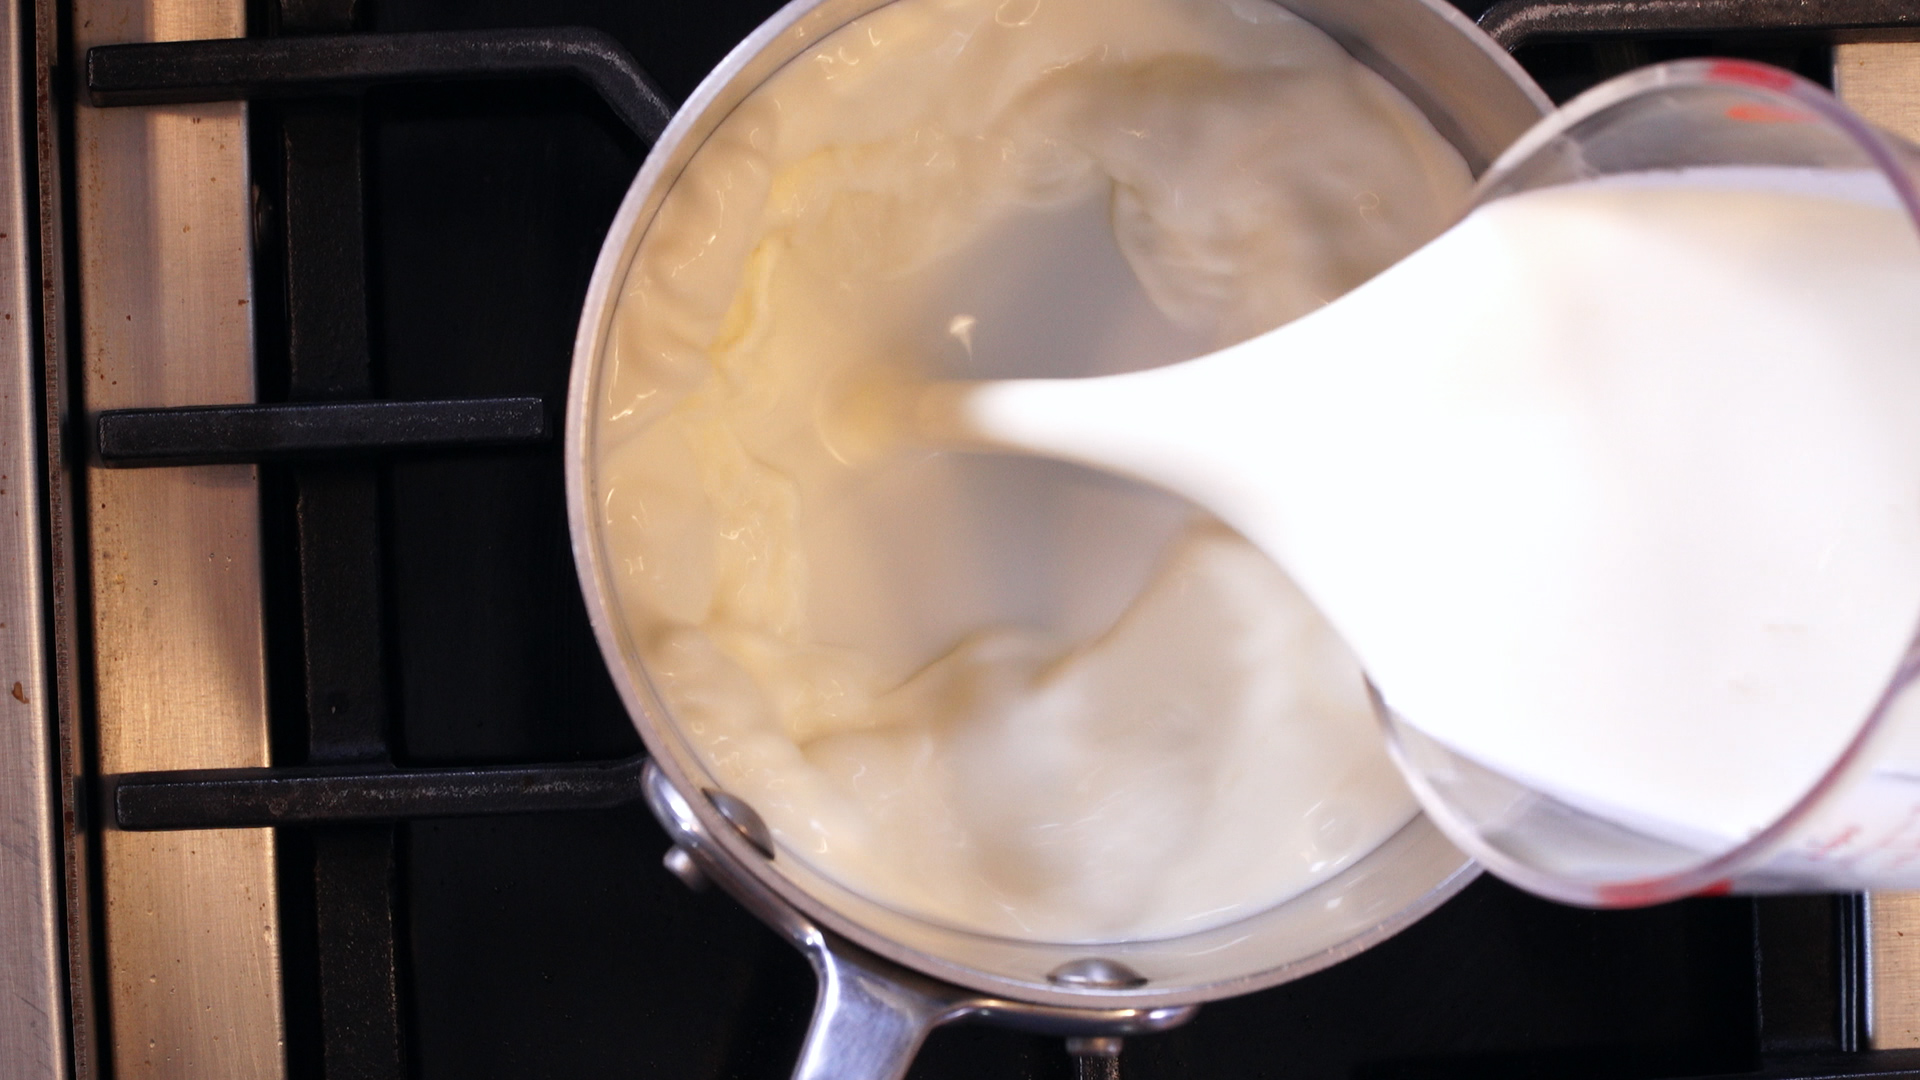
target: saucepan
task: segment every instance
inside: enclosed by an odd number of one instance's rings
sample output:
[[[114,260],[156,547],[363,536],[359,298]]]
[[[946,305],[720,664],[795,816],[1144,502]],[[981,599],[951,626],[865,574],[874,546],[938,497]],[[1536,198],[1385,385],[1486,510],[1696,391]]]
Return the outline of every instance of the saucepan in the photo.
[[[676,729],[671,712],[657,695],[613,596],[609,556],[597,516],[596,392],[606,378],[615,307],[631,264],[664,198],[694,154],[736,106],[782,66],[886,0],[795,0],[754,32],[697,89],[656,144],[619,211],[598,259],[576,340],[567,419],[567,482],[572,543],[590,618],[619,692],[652,757],[647,783],[650,805],[675,844],[667,864],[685,880],[715,882],[802,949],[816,968],[820,987],[814,1018],[795,1076],[807,1080],[889,1080],[902,1076],[928,1030],[951,1020],[979,1019],[1068,1036],[1078,1053],[1114,1053],[1118,1036],[1162,1030],[1184,1021],[1198,1004],[1270,987],[1332,965],[1407,927],[1464,887],[1479,871],[1427,819],[1418,815],[1377,849],[1308,891],[1252,917],[1206,931],[1162,940],[1071,945],[995,938],[918,919],[845,888],[781,846],[748,802],[724,790]],[[1476,175],[1551,108],[1517,64],[1443,0],[1288,0],[1285,6],[1324,31],[1400,90],[1458,150]]]

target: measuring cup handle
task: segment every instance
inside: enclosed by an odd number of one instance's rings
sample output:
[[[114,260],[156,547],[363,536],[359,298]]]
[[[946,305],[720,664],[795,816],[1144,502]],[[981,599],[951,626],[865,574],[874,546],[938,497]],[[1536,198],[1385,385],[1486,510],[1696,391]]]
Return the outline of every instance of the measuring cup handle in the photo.
[[[792,1080],[901,1080],[930,1029],[966,1011],[967,1005],[956,993],[817,929],[811,928],[798,943],[812,962],[818,978],[818,995],[812,1021]]]

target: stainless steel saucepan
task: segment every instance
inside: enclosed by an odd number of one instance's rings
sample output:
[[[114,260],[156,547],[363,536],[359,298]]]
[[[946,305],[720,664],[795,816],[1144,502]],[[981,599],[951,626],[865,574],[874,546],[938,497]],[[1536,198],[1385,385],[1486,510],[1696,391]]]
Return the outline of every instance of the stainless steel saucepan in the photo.
[[[676,845],[667,862],[684,880],[716,882],[808,954],[820,981],[814,1020],[795,1074],[797,1080],[898,1080],[931,1027],[961,1019],[980,1019],[1065,1035],[1084,1053],[1115,1052],[1118,1036],[1162,1030],[1186,1020],[1198,1004],[1269,987],[1329,966],[1401,930],[1453,895],[1478,871],[1421,816],[1347,870],[1283,904],[1233,924],[1178,938],[1097,946],[1057,945],[993,938],[937,925],[888,908],[842,887],[781,848],[749,805],[723,791],[674,728],[617,611],[598,519],[594,399],[603,379],[614,312],[628,269],[663,199],[693,155],[733,109],[775,71],[837,29],[890,0],[795,0],[753,33],[700,85],[657,143],[619,210],[594,272],[576,342],[567,417],[567,483],[573,549],[590,617],[620,693],[654,760],[648,775],[649,802]],[[1511,59],[1443,0],[1287,0],[1285,6],[1322,29],[1403,92],[1478,172],[1550,109],[1546,98]]]

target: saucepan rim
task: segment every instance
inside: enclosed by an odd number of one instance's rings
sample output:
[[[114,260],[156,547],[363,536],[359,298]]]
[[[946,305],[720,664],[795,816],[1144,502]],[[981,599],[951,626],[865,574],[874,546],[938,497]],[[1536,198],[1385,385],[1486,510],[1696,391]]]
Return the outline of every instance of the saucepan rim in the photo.
[[[659,769],[684,798],[713,786],[690,749],[680,738],[625,636],[594,517],[593,403],[624,280],[659,207],[693,154],[744,98],[789,61],[836,29],[894,0],[793,0],[736,47],[683,105],[651,151],[618,211],[595,266],[575,343],[565,426],[565,479],[573,554],[591,624],[624,705]],[[1238,995],[1298,978],[1362,951],[1413,923],[1456,894],[1480,872],[1476,864],[1451,848],[1423,813],[1331,881],[1336,883],[1377,857],[1410,844],[1439,843],[1448,857],[1435,860],[1431,882],[1392,911],[1382,912],[1363,929],[1286,963],[1194,984],[1107,989],[1054,985],[1039,975],[1020,979],[905,944],[844,911],[850,906],[876,907],[795,859],[767,858],[705,798],[685,798],[718,851],[712,853],[756,879],[807,918],[881,957],[955,985],[1040,1005],[1144,1008],[1183,1005]],[[1443,0],[1273,0],[1326,30],[1333,13],[1438,20],[1459,39],[1446,45],[1486,68],[1475,73],[1506,95],[1474,131],[1465,129],[1450,112],[1437,126],[1480,172],[1510,140],[1551,109],[1546,98],[1510,57]],[[1002,941],[894,914],[955,942],[992,945],[1053,963],[1094,953],[1120,960],[1166,944],[1070,945]],[[1405,89],[1422,89],[1352,27],[1331,34],[1357,58]],[[1437,116],[1431,93],[1408,93],[1431,118]],[[1246,926],[1273,915],[1284,903],[1233,925]],[[1228,927],[1167,941],[1180,942],[1218,933]],[[838,893],[837,904],[816,893]]]

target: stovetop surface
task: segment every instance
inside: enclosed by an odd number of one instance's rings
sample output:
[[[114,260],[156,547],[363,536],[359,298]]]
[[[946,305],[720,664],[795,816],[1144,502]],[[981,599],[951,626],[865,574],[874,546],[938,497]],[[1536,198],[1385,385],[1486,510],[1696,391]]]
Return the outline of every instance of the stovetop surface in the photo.
[[[415,823],[402,829],[400,901],[405,1022],[415,1072],[427,1078],[784,1077],[791,1069],[812,1003],[812,974],[796,951],[719,894],[693,895],[659,867],[666,840],[642,808],[608,812]],[[1188,1028],[1130,1044],[1123,1063],[1129,1077],[1585,1078],[1692,1076],[1752,1069],[1761,1043],[1755,941],[1783,920],[1826,933],[1828,901],[1769,907],[1744,900],[1701,900],[1636,912],[1595,913],[1553,906],[1485,878],[1424,922],[1358,958],[1284,987],[1206,1007]],[[559,84],[382,90],[368,97],[368,252],[376,377],[385,396],[416,400],[532,392],[562,402],[575,324],[600,241],[645,151],[587,91]],[[579,598],[567,536],[559,447],[394,462],[384,481],[390,658],[399,757],[415,765],[609,759],[641,751],[602,665]],[[778,6],[771,0],[372,0],[364,29],[404,30],[583,24],[616,34],[673,100],[683,99],[728,49]],[[936,1032],[912,1070],[919,1079],[1071,1076],[1060,1041],[979,1026]],[[1557,98],[1624,67],[1691,51],[1741,52],[1822,75],[1824,49],[1735,43],[1665,42],[1545,47],[1524,56]],[[289,1055],[295,1077],[319,1076],[311,946],[288,917]],[[297,664],[297,632],[270,607],[269,651],[277,674]],[[275,355],[273,308],[262,304],[261,357]],[[279,733],[283,762],[298,760],[298,734]],[[272,105],[256,105],[256,131],[274,122]],[[263,359],[262,386],[271,398],[275,377]],[[270,522],[278,477],[266,475]],[[287,888],[291,917],[303,900]]]

